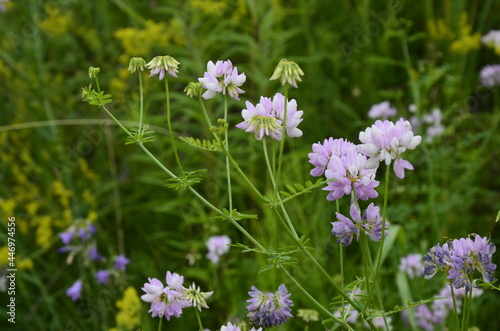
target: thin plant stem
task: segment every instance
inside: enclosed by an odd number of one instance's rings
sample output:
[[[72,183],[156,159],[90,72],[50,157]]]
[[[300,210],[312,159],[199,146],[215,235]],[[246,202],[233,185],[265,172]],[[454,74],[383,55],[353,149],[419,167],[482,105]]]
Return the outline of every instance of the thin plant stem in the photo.
[[[276,193],[276,183],[274,178],[273,169],[271,164],[269,158],[267,147],[267,142],[265,138],[261,141],[263,142],[263,147],[266,164],[273,187]],[[280,248],[279,247],[279,226],[278,221],[275,217],[276,227],[276,249]]]
[[[143,88],[142,75],[140,70],[138,70],[139,83],[140,95],[140,109],[139,116],[138,133],[139,137],[143,138],[142,137],[143,131],[142,133],[143,114],[143,105],[144,101],[143,96]]]
[[[245,181],[261,200],[264,200],[264,197],[248,178],[245,173],[244,173],[225,147],[219,136],[215,132],[211,131],[216,141],[220,144],[221,148],[233,166],[241,177]],[[200,95],[199,99],[200,105],[206,122],[209,127],[209,129],[212,128],[212,125],[208,115],[208,113]],[[0,129],[1,131],[1,126]]]
[[[288,93],[288,84],[284,84],[284,114],[282,124],[283,129],[282,130],[281,139],[279,149],[278,163],[276,175],[276,179],[275,194],[277,194],[278,190],[278,185],[280,184],[282,165],[284,147],[286,136],[286,127],[287,115]]]
[[[197,308],[195,308],[194,307],[197,318],[198,323],[200,330],[201,331],[203,331],[204,330],[202,324],[200,314]]]
[[[175,157],[178,166],[182,174],[184,173],[178,154],[174,136],[171,123],[171,114],[170,99],[170,95],[169,91],[168,80],[166,76],[165,78],[165,89],[166,97],[167,119],[167,126],[169,131],[169,135],[171,142],[172,147]]]
[[[311,296],[307,290],[300,285],[300,284],[285,268],[281,267],[283,271],[298,288],[315,304],[317,308],[321,311],[327,316],[337,323],[341,325],[349,330],[353,330],[354,331],[355,330],[350,327],[350,325],[336,317],[327,309]]]
[[[162,329],[163,317],[160,317],[160,319],[158,327],[158,331],[160,331]]]
[[[456,299],[453,287],[452,287],[451,283],[449,284],[452,296],[453,306],[455,318],[456,324],[456,330],[461,330],[460,325],[458,314],[457,306],[456,301]]]
[[[226,165],[227,183],[228,191],[229,207],[229,211],[233,211],[232,192],[231,178],[230,169],[230,162],[228,157],[226,154]],[[227,94],[224,94],[224,120],[227,125],[228,122],[228,111],[227,98]],[[229,130],[225,130],[224,133],[224,143],[226,151],[229,153],[228,131]]]

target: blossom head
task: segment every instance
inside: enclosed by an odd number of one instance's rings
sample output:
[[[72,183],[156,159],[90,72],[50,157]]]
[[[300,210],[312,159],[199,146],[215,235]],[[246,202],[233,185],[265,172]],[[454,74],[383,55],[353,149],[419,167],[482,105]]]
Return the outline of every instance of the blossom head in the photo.
[[[481,84],[487,87],[491,88],[496,86],[500,86],[500,64],[496,64],[494,65],[488,65],[482,68],[480,72],[480,76]]]
[[[150,62],[145,65],[147,69],[151,70],[150,77],[155,75],[159,75],[159,79],[162,80],[166,72],[173,77],[177,78],[178,68],[180,63],[171,56],[155,56]]]
[[[199,98],[202,94],[203,84],[200,82],[190,82],[186,87],[183,92],[186,93],[187,96],[193,98]]]
[[[213,293],[213,291],[209,292],[201,292],[200,288],[198,287],[193,283],[189,288],[184,290],[184,298],[192,304],[190,305],[196,308],[201,312],[202,307],[203,308],[207,309],[209,308],[207,304],[206,303],[206,299],[208,299]]]
[[[126,267],[127,263],[128,265],[130,261],[129,259],[124,256],[126,255],[121,254],[115,258],[115,261],[114,268],[118,270],[125,271]]]
[[[285,98],[282,94],[278,93],[272,99],[265,97],[260,97],[260,102],[255,106],[247,101],[246,104],[247,108],[242,110],[242,116],[244,121],[236,125],[237,128],[245,130],[247,132],[254,132],[257,140],[261,140],[265,136],[269,136],[276,140],[281,141],[283,129],[283,124],[285,117]],[[302,122],[302,118],[303,111],[297,111],[297,102],[293,99],[287,102],[286,121],[286,126],[285,130],[288,136],[293,138],[302,136],[302,131],[296,127]]]
[[[252,291],[248,292],[252,298],[246,301],[250,303],[246,308],[249,312],[247,316],[249,317],[252,324],[265,328],[281,325],[287,321],[292,316],[290,306],[293,306],[293,302],[288,299],[291,294],[288,293],[285,285],[281,284],[279,287],[277,292],[273,293],[264,293],[260,291],[254,286],[252,286]]]
[[[202,83],[204,88],[208,90],[201,96],[205,99],[211,99],[218,93],[226,94],[226,91],[234,100],[239,100],[238,95],[245,92],[240,88],[246,80],[246,77],[244,73],[238,74],[238,70],[237,67],[233,67],[232,62],[228,60],[226,61],[218,61],[214,64],[211,60],[207,64],[207,70],[202,78],[198,78],[198,81]]]
[[[296,88],[297,88],[297,81],[302,81],[301,77],[304,73],[297,63],[283,59],[282,59],[277,66],[273,74],[269,80],[275,80],[280,79],[283,86],[287,83]]]
[[[141,296],[142,300],[151,304],[150,310],[148,312],[152,314],[152,317],[158,317],[162,318],[164,315],[168,321],[172,317],[178,318],[182,313],[182,309],[192,305],[190,301],[185,298],[185,289],[182,285],[184,278],[178,274],[167,271],[166,280],[168,285],[164,287],[162,282],[155,278],[148,278],[149,283],[145,283],[142,290],[147,293]]]
[[[387,120],[383,121],[377,120],[374,125],[359,134],[359,139],[362,144],[358,145],[359,152],[369,157],[367,167],[377,167],[379,162],[384,161],[388,166],[394,159],[394,170],[397,177],[404,178],[404,169],[413,170],[413,166],[407,161],[400,157],[403,152],[415,149],[420,143],[422,139],[421,136],[414,136],[410,122],[400,119],[395,123]]]
[[[219,261],[221,256],[228,253],[230,248],[231,240],[227,235],[223,235],[221,236],[212,236],[207,240],[206,245],[209,251],[207,254],[207,258],[211,260],[216,265]]]
[[[313,152],[308,154],[309,160],[310,163],[316,167],[310,171],[311,176],[318,177],[323,175],[332,155],[339,157],[345,156],[350,153],[356,150],[356,146],[352,143],[341,138],[339,139],[334,139],[331,137],[324,140],[323,145],[319,142],[312,145]]]
[[[448,273],[448,278],[451,282],[452,286],[456,288],[464,288],[467,293],[473,286],[476,280],[471,280],[475,271],[480,273],[484,282],[489,283],[494,280],[492,274],[496,269],[496,265],[492,263],[492,256],[496,250],[495,245],[486,238],[475,235],[474,241],[470,237],[466,238],[456,239],[442,245],[442,247],[438,244],[431,248],[424,257],[424,277],[428,279],[432,278],[435,273],[439,271],[444,271]]]
[[[82,285],[82,281],[81,280],[77,280],[71,287],[66,290],[66,296],[70,297],[73,301],[75,301],[81,298]]]
[[[390,103],[388,101],[384,101],[384,102],[378,104],[372,105],[368,113],[368,116],[373,119],[381,119],[385,120],[391,117],[396,115],[397,111],[395,108],[391,107]]]
[[[414,254],[410,254],[400,259],[399,270],[405,272],[411,280],[415,277],[422,275],[422,274],[424,270],[423,260],[423,256],[420,254],[416,253]]]
[[[130,59],[129,63],[128,72],[129,70],[132,74],[133,73],[137,71],[144,71],[144,66],[145,68],[146,64],[145,60],[141,57],[134,57]]]
[[[98,67],[89,67],[88,74],[89,74],[89,78],[97,78],[98,75],[100,71],[100,68]]]
[[[376,169],[367,166],[367,157],[354,150],[344,155],[338,156],[332,155],[328,163],[325,173],[326,179],[332,179],[323,190],[330,191],[326,199],[332,201],[336,200],[345,195],[349,195],[354,190],[358,199],[365,200],[371,198],[375,198],[379,195],[374,189],[379,185],[379,181],[375,180]]]

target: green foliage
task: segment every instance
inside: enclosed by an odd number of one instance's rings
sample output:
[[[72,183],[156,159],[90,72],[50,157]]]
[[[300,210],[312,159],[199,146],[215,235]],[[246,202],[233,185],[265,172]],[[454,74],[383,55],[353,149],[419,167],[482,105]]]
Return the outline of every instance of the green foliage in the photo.
[[[207,169],[200,169],[195,171],[183,172],[183,176],[167,179],[167,183],[165,186],[168,188],[177,190],[180,189],[184,189],[199,183],[202,181],[201,174],[207,172]]]
[[[192,146],[205,150],[210,151],[222,151],[222,149],[219,142],[215,140],[201,140],[197,138],[196,139],[192,137],[180,137],[180,141],[181,140]]]

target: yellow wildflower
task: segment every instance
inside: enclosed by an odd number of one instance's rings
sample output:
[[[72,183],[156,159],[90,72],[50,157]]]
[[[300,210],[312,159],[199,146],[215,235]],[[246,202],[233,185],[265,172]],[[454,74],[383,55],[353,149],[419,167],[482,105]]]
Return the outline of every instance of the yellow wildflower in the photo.
[[[7,265],[9,261],[8,258],[9,257],[8,254],[9,253],[8,246],[4,246],[0,247],[0,266]]]
[[[26,204],[25,209],[27,213],[30,217],[34,217],[41,206],[41,205],[39,202],[35,201],[31,201]]]
[[[38,21],[38,25],[40,30],[47,34],[47,35],[57,37],[67,32],[69,28],[72,21],[72,16],[70,12],[63,13],[51,3],[44,4],[44,9],[47,15],[45,19]]]
[[[33,268],[34,266],[33,260],[30,258],[23,258],[19,256],[16,260],[16,265],[17,269],[22,270],[28,270]]]
[[[435,40],[450,40],[454,38],[454,34],[450,28],[446,25],[445,21],[441,18],[440,18],[435,21],[428,21],[427,24],[427,28],[429,32],[430,37]]]
[[[221,17],[228,4],[224,1],[216,0],[191,0],[191,6],[194,8],[201,9],[202,12],[207,15],[215,15]]]
[[[477,32],[473,34],[471,33],[472,29],[471,25],[467,23],[467,13],[462,13],[460,21],[459,30],[459,38],[453,42],[450,46],[450,50],[455,53],[465,54],[475,49],[479,49],[481,40],[481,34]]]
[[[133,330],[140,326],[140,316],[141,302],[136,290],[130,286],[125,289],[124,294],[122,299],[117,301],[116,305],[119,310],[115,318],[119,330]]]
[[[42,247],[48,247],[53,236],[52,223],[51,217],[47,215],[39,217],[38,218],[34,220],[34,223],[38,225],[36,231],[36,242],[37,246]]]
[[[0,209],[2,212],[2,214],[7,216],[8,217],[14,216],[14,211],[16,207],[16,203],[14,199],[4,199],[0,198]],[[7,222],[7,218],[5,216],[4,218],[4,222]]]

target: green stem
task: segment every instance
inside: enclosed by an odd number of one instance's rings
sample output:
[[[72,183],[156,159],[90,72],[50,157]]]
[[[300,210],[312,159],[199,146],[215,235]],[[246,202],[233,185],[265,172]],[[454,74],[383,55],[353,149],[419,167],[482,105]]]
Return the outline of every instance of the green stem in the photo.
[[[143,120],[143,100],[144,102],[143,95],[143,85],[141,72],[142,71],[138,70],[139,81],[140,95],[140,112],[139,116],[138,133],[139,136],[142,140],[143,134],[142,126]]]
[[[162,329],[163,317],[160,317],[160,319],[158,327],[158,331],[160,331]]]
[[[182,174],[184,173],[178,154],[174,136],[171,123],[171,114],[170,99],[168,81],[167,77],[165,77],[165,85],[166,97],[167,119],[167,124],[169,132],[169,136],[177,164]]]
[[[281,137],[278,160],[278,169],[276,175],[276,179],[275,194],[277,194],[278,190],[278,186],[280,182],[281,177],[282,161],[285,141],[286,135],[286,128],[287,114],[288,92],[288,84],[284,84],[284,115],[282,123],[282,128],[283,126]]]
[[[316,305],[318,309],[324,313],[327,316],[336,322],[349,330],[353,330],[354,331],[345,321],[343,321],[336,317],[327,309],[311,296],[306,289],[303,288],[298,282],[285,268],[281,267],[283,271],[300,290]]]
[[[227,181],[228,189],[229,207],[229,211],[232,211],[233,208],[232,195],[231,177],[230,172],[230,162],[228,157],[226,154],[226,167]],[[227,98],[227,94],[224,94],[224,118],[225,124],[228,124],[228,111]],[[224,131],[225,148],[228,153],[229,153],[228,133],[228,129]]]
[[[247,183],[257,196],[262,200],[264,200],[264,197],[253,184],[232,157],[229,152],[225,147],[219,136],[215,132],[211,131],[215,139],[220,145],[224,153],[243,180]],[[200,95],[199,100],[205,120],[210,129],[212,128],[212,125],[208,115],[208,113]],[[1,131],[1,126],[0,129]]]
[[[455,318],[456,324],[456,330],[461,330],[460,325],[459,319],[458,316],[458,312],[457,308],[455,295],[454,290],[450,282],[450,284],[449,284],[452,296],[453,305]]]
[[[199,327],[199,330],[202,331],[204,330],[202,324],[200,316],[198,309],[195,308],[195,310],[196,314]]]

